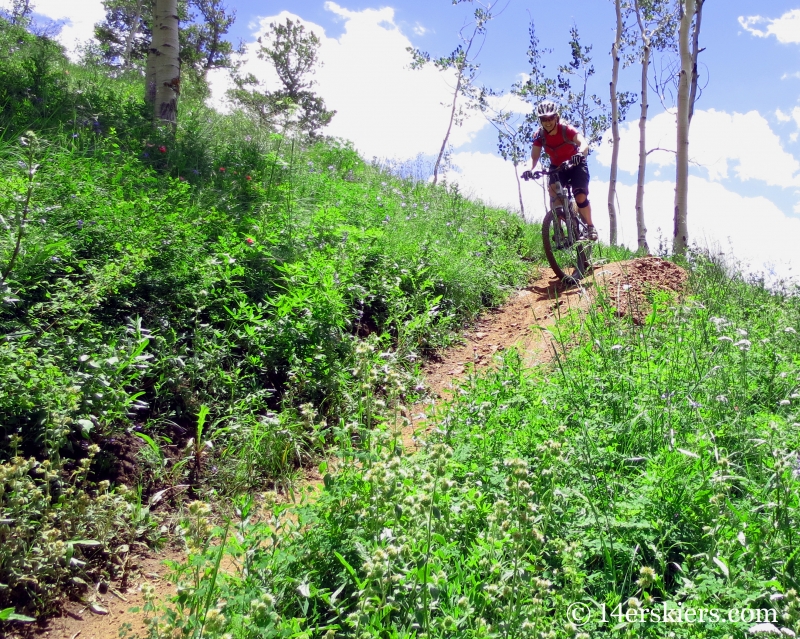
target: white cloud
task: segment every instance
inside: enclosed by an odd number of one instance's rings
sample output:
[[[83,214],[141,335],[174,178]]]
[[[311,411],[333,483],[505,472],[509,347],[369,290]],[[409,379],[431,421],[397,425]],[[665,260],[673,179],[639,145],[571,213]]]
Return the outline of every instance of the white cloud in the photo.
[[[321,39],[319,58],[324,64],[316,71],[316,92],[325,99],[327,108],[338,111],[325,133],[351,140],[365,156],[409,158],[419,154],[438,154],[448,124],[449,109],[442,105],[450,102],[455,82],[454,73],[440,73],[431,65],[419,70],[410,70],[411,57],[406,49],[413,45],[394,22],[394,10],[389,7],[359,11],[350,11],[333,2],[326,2],[324,8],[344,20],[344,33],[338,38],[328,38],[322,27],[304,21]],[[482,116],[471,114],[460,127],[453,127],[449,141],[455,149],[470,142],[487,123]],[[256,44],[248,44],[248,61],[243,70],[268,81],[276,76],[268,64],[255,58]],[[255,39],[266,31],[270,23],[297,16],[284,12],[278,16],[260,18],[253,35]],[[212,80],[216,100],[224,91],[225,81],[219,75]]]
[[[763,38],[774,35],[780,43],[800,43],[800,9],[794,9],[785,13],[779,18],[771,19],[760,16],[739,16],[738,20],[741,26],[747,31],[753,35]],[[763,25],[766,24],[766,29],[759,29],[755,25]]]
[[[800,186],[800,161],[783,149],[780,137],[772,131],[767,120],[756,111],[745,113],[728,113],[711,109],[695,111],[690,130],[690,159],[693,164],[706,170],[711,181],[730,178],[729,168],[739,180],[758,180],[772,186]],[[665,111],[649,120],[647,126],[647,149],[661,148],[665,150],[652,152],[648,157],[648,164],[660,167],[674,165],[676,144],[675,121],[673,113]],[[620,128],[620,146],[619,169],[635,174],[638,169],[638,122],[630,122]],[[597,159],[603,166],[610,166],[611,146],[603,141],[597,152]]]
[[[712,250],[730,252],[738,259],[749,264],[749,271],[760,271],[775,266],[786,276],[798,274],[788,269],[800,267],[800,262],[797,257],[800,244],[800,219],[787,216],[771,201],[763,197],[745,197],[727,190],[722,184],[691,175],[689,186],[689,206],[688,219],[690,242]],[[672,238],[674,197],[674,181],[653,181],[646,183],[644,205],[648,242],[652,251],[658,247],[659,235],[670,247]],[[637,232],[635,218],[635,185],[618,185],[619,210],[618,221],[618,232],[621,243],[634,248],[637,242]],[[601,238],[608,238],[608,218],[599,207],[594,206],[594,216]],[[606,194],[609,183],[592,181],[592,192]]]
[[[791,142],[796,142],[798,138],[798,134],[800,133],[800,107],[795,107],[790,114],[785,113],[780,109],[776,109],[776,116],[779,122],[786,123],[794,121],[797,127],[797,128],[794,132],[790,134],[789,138]]]
[[[800,72],[795,72],[793,73],[785,73],[781,76],[781,80],[789,79],[791,78],[796,79],[800,79]]]
[[[790,268],[800,268],[800,262],[797,257],[800,244],[800,219],[790,217],[780,210],[775,203],[763,197],[746,197],[728,190],[719,182],[691,176],[689,187],[689,209],[688,218],[690,242],[704,248],[730,253],[747,265],[747,271],[756,272],[775,268],[785,276],[797,276]],[[486,203],[515,210],[519,209],[518,193],[513,166],[494,154],[463,152],[454,154],[452,160],[454,168],[445,174],[449,182],[458,182],[464,194],[482,199]],[[659,239],[671,248],[674,207],[674,180],[651,180],[646,184],[644,206],[650,250],[658,249]],[[618,184],[618,231],[620,243],[633,248],[638,244],[635,216],[635,185]],[[594,221],[603,240],[608,240],[609,224],[604,205],[608,182],[593,179],[591,185]],[[526,218],[530,220],[541,219],[546,208],[540,183],[522,182],[522,189]],[[520,173],[525,167],[521,166],[516,169]],[[794,210],[800,213],[800,203]]]
[[[519,175],[529,166],[529,162],[516,167],[494,154],[474,152],[462,152],[453,154],[451,160],[453,168],[444,174],[449,183],[458,182],[462,193],[468,196],[479,198],[490,205],[519,211],[519,197],[515,172]],[[531,220],[542,219],[546,210],[542,194],[541,183],[527,182],[520,180],[526,219]]]
[[[414,33],[419,36],[422,36],[428,33],[428,29],[427,29],[423,26],[421,24],[417,23],[413,29]]]
[[[72,58],[76,53],[76,45],[84,43],[93,38],[95,24],[103,19],[105,15],[101,0],[35,0],[34,5],[34,13],[49,19],[59,21],[64,21],[64,25],[56,39],[66,47]],[[11,10],[12,0],[0,0],[0,9]]]

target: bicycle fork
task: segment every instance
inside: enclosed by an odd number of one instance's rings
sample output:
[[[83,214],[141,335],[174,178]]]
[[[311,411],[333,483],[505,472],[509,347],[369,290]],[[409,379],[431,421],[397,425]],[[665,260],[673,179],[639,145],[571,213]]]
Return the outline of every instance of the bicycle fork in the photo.
[[[560,203],[554,209],[554,217],[553,224],[555,244],[558,250],[562,250],[570,247],[574,245],[578,238],[574,235],[574,225],[570,223],[570,219],[574,213],[570,209],[566,196],[560,183],[556,183],[556,201]],[[564,225],[567,231],[565,238],[563,231]],[[565,222],[562,227],[561,221]]]

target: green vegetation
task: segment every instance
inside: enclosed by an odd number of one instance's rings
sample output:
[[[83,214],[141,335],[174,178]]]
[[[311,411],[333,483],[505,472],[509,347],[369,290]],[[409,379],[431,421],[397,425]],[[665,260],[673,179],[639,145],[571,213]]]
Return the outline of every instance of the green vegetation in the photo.
[[[742,637],[760,619],[800,632],[800,602],[797,597],[800,505],[798,406],[800,377],[800,296],[774,292],[731,275],[707,260],[695,265],[692,296],[678,301],[659,294],[644,325],[634,326],[603,306],[585,317],[567,317],[558,325],[555,369],[524,370],[511,352],[497,371],[471,378],[433,420],[437,427],[420,452],[408,455],[389,429],[368,429],[357,423],[344,423],[335,429],[340,460],[317,499],[296,508],[263,504],[271,517],[257,516],[250,496],[237,499],[236,514],[225,528],[212,527],[202,503],[190,505],[184,529],[190,555],[186,565],[175,567],[181,588],[174,612],[151,617],[154,636],[166,636],[177,627],[187,636],[232,637],[514,637],[665,636],[664,625],[652,622],[649,610],[656,609],[664,620],[663,604],[719,611],[721,622],[669,623],[676,637]],[[727,610],[744,610],[744,622],[727,623]],[[241,571],[218,571],[223,555]]]
[[[457,190],[397,178],[361,160],[347,144],[334,140],[312,142],[266,129],[239,112],[223,116],[192,100],[192,86],[185,87],[180,127],[172,138],[157,138],[146,119],[139,76],[110,78],[102,66],[68,64],[57,45],[0,22],[0,101],[5,134],[0,144],[0,301],[0,462],[4,473],[0,486],[0,609],[13,604],[32,614],[49,611],[61,587],[78,591],[107,569],[111,546],[158,539],[140,497],[157,487],[188,483],[197,498],[218,490],[228,494],[291,480],[299,466],[323,452],[332,437],[331,425],[354,415],[372,425],[382,402],[412,396],[420,358],[452,340],[458,326],[526,281],[531,266],[521,260],[533,231],[516,216],[466,200]],[[358,347],[365,339],[390,380],[360,377]],[[135,468],[125,468],[119,453],[133,450]],[[106,482],[131,482],[127,497]],[[376,407],[363,402],[366,387],[375,394]]]
[[[153,637],[519,637],[660,636],[741,637],[768,613],[777,627],[800,633],[800,602],[797,597],[800,517],[800,414],[800,291],[769,289],[698,256],[686,296],[653,295],[645,323],[635,326],[603,302],[584,317],[568,315],[557,326],[554,366],[525,369],[511,352],[493,372],[470,376],[452,400],[413,420],[436,426],[419,452],[404,451],[396,431],[409,425],[407,409],[418,398],[420,359],[451,342],[462,324],[528,280],[531,260],[541,260],[537,226],[463,198],[457,188],[401,178],[364,161],[343,141],[308,139],[269,129],[241,112],[220,115],[193,98],[201,88],[186,86],[175,136],[159,138],[147,121],[137,75],[111,79],[103,66],[68,64],[56,46],[0,21],[0,99],[3,130],[0,157],[0,623],[51,613],[65,593],[83,597],[96,582],[111,577],[137,542],[158,547],[171,532],[149,507],[161,500],[176,509],[188,560],[173,566],[179,594],[165,606],[145,584],[146,612]],[[687,609],[765,611],[736,623],[652,623],[648,611],[668,603]],[[324,477],[322,489],[295,507],[281,503],[272,487],[297,489],[297,469],[314,463]]]

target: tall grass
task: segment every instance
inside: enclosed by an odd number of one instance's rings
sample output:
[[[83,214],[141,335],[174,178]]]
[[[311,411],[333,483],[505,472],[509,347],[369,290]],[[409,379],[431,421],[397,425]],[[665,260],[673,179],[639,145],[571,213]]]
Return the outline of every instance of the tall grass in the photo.
[[[238,491],[288,481],[331,443],[333,426],[356,415],[370,423],[382,403],[411,399],[421,357],[452,341],[455,331],[484,307],[494,305],[527,279],[530,268],[522,261],[532,230],[510,213],[465,200],[455,188],[436,188],[365,163],[346,141],[313,142],[291,132],[264,129],[241,113],[217,114],[184,90],[179,125],[174,135],[152,129],[146,119],[140,77],[114,76],[95,63],[70,64],[56,45],[0,21],[0,102],[4,134],[0,142],[0,300],[0,462],[9,475],[47,461],[47,481],[60,482],[91,457],[91,467],[79,485],[80,500],[102,496],[101,480],[137,483],[145,497],[157,487],[188,483],[195,496]],[[54,575],[8,557],[0,563],[0,609],[13,602],[34,613],[47,610],[71,576],[87,581],[109,556],[75,546],[73,535],[92,526],[49,526],[59,500],[47,501],[45,510],[13,510],[30,485],[22,480],[0,485],[2,535],[20,534],[19,519],[35,520],[22,539],[33,554],[43,552],[42,530],[60,568]],[[151,530],[132,527],[91,541],[103,545],[149,537]],[[137,452],[130,469],[115,455],[121,443]],[[364,358],[370,359],[368,377],[358,372]],[[35,490],[47,492],[46,482],[34,482]]]
[[[638,327],[599,307],[585,318],[565,319],[554,332],[558,342],[580,345],[569,350],[558,347],[553,371],[525,370],[515,354],[509,352],[497,370],[468,379],[452,401],[431,420],[435,427],[423,450],[408,456],[389,432],[361,432],[356,449],[349,430],[339,428],[340,470],[326,477],[325,489],[315,503],[292,509],[264,504],[273,519],[240,517],[240,537],[225,550],[247,569],[226,575],[213,606],[219,625],[206,635],[357,637],[506,637],[639,636],[716,637],[743,636],[761,620],[788,634],[799,632],[797,534],[800,517],[798,402],[800,398],[800,305],[797,291],[775,292],[726,272],[711,261],[700,259],[693,270],[692,295],[681,299],[657,294],[646,322]],[[678,609],[707,610],[703,622],[675,622]],[[673,622],[657,623],[650,611],[669,615]],[[189,562],[213,561],[213,555],[199,552]],[[180,611],[161,630],[182,625]]]

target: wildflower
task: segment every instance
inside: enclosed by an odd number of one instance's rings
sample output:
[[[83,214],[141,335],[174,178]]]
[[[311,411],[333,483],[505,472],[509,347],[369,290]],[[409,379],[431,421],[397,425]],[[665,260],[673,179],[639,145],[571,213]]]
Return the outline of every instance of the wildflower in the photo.
[[[798,333],[797,332],[793,327],[786,327],[784,330],[784,332],[794,334]]]
[[[656,577],[656,574],[653,568],[645,566],[640,567],[640,577],[637,582],[641,588],[645,588],[650,586],[653,584]]]
[[[745,329],[737,329],[737,334],[743,337],[747,337],[748,333]]]
[[[180,176],[178,177],[179,181],[185,181],[185,178],[182,176]]]
[[[787,406],[791,404],[790,400],[786,399],[784,399],[779,401],[779,406]]]
[[[78,220],[76,224],[79,229],[83,228],[84,224],[83,220]]]
[[[162,145],[158,147],[159,152],[164,153],[168,152],[166,146]]]
[[[622,349],[623,347],[623,346],[619,344],[616,344],[610,347],[612,351],[617,351]]]
[[[76,138],[80,136],[79,135],[78,133],[74,133],[73,135],[72,133],[72,138]]]
[[[718,395],[717,397],[716,395],[716,400],[721,403],[727,403],[728,401],[727,397],[724,395]]]
[[[248,135],[243,139],[247,142],[250,142],[252,140],[252,136]]]
[[[247,181],[251,181],[252,179],[250,175],[246,175],[246,179]]]
[[[252,246],[254,244],[254,240],[253,239],[248,237],[248,238],[245,239],[245,242],[250,246]]]
[[[727,336],[722,336],[717,338],[719,342],[733,342],[733,339]]]
[[[743,339],[733,344],[734,346],[738,347],[742,351],[747,351],[749,350],[751,346],[751,342],[747,339]]]
[[[223,173],[227,170],[226,169],[223,165],[223,167],[219,167],[219,172]]]

